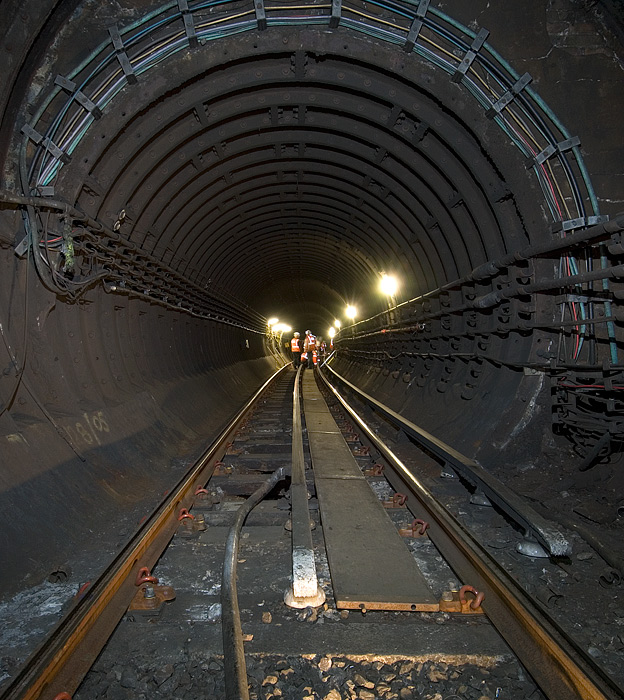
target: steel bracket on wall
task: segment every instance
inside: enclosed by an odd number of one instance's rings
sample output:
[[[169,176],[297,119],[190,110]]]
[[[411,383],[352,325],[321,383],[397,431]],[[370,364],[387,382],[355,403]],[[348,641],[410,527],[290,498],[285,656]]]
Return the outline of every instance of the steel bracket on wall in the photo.
[[[267,27],[266,11],[265,9],[264,0],[255,0],[254,4],[258,29],[262,31],[266,29]]]
[[[421,30],[424,23],[424,19],[429,8],[430,0],[420,0],[420,2],[416,12],[416,16],[413,21],[411,26],[405,43],[403,47],[406,52],[411,53],[413,50]]]
[[[451,79],[454,83],[459,83],[466,74],[489,35],[489,30],[482,28],[476,36],[472,43],[470,48],[465,55]]]
[[[117,25],[114,25],[108,28],[109,33],[117,58],[129,84],[135,84],[138,80],[127,54]]]
[[[506,107],[525,89],[532,80],[532,76],[528,73],[526,73],[518,79],[511,88],[506,91],[486,112],[486,117],[492,118],[499,114]]]
[[[196,47],[198,43],[194,22],[192,14],[189,10],[188,4],[188,0],[178,0],[178,5],[184,25],[186,35],[188,39],[190,47]]]
[[[52,156],[66,164],[70,162],[71,158],[68,154],[64,152],[55,144],[48,137],[44,137],[28,124],[25,124],[20,131],[24,134],[37,145],[41,144]]]
[[[90,112],[95,119],[99,119],[102,115],[101,110],[81,91],[77,87],[76,83],[58,74],[55,80],[55,84],[67,91],[71,95],[73,95],[74,99],[89,112]]]
[[[577,137],[573,137],[555,144],[550,144],[534,157],[531,157],[526,160],[526,168],[529,169],[532,167],[541,165],[556,154],[562,154],[576,147],[580,146],[580,139]]]

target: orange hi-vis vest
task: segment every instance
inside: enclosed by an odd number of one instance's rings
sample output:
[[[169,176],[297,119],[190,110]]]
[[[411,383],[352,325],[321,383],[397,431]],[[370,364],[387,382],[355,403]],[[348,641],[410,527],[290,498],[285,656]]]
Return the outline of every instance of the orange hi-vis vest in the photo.
[[[308,337],[308,346],[311,350],[312,349],[315,347],[316,343],[316,337],[310,334]]]
[[[294,352],[299,352],[301,351],[299,343],[300,342],[298,338],[292,338],[291,341],[291,351]]]

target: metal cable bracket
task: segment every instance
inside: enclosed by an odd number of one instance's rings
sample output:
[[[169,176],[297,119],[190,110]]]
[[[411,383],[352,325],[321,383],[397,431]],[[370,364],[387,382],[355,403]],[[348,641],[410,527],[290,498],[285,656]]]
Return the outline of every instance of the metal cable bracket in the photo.
[[[551,232],[556,233],[561,231],[566,232],[573,230],[607,222],[610,218],[606,215],[600,215],[598,216],[591,216],[586,218],[582,217],[579,218],[556,222],[551,225]]]
[[[469,49],[460,63],[457,68],[451,79],[454,83],[460,83],[466,74],[489,35],[489,30],[482,28],[474,39]]]
[[[77,89],[77,85],[72,81],[58,74],[55,80],[55,84],[67,91],[71,95],[73,95],[74,99],[89,112],[90,112],[95,119],[99,119],[102,115],[100,108],[94,103],[81,91]]]
[[[419,5],[417,9],[416,14],[409,31],[403,49],[410,54],[413,50],[423,25],[425,17],[429,7],[430,0],[420,0]]]
[[[108,28],[108,29],[117,58],[129,84],[135,84],[137,81],[137,77],[132,66],[124,47],[124,45],[117,25],[114,25]]]
[[[526,160],[526,165],[527,169],[536,166],[540,166],[547,160],[557,153],[561,154],[574,148],[580,146],[580,140],[578,136],[561,141],[557,144],[550,144],[535,156],[531,157]]]
[[[178,7],[180,11],[185,28],[185,32],[189,42],[189,46],[193,48],[197,46],[198,42],[193,17],[188,7],[188,0],[178,0]]]
[[[338,27],[340,22],[342,10],[342,0],[332,0],[331,13],[329,24],[329,28],[334,28]]]
[[[52,156],[66,164],[71,161],[71,157],[63,151],[47,137],[44,137],[27,123],[22,126],[21,132],[33,141],[37,145],[41,144],[44,148],[50,152]]]
[[[261,31],[266,29],[267,27],[266,11],[265,9],[264,0],[255,0],[254,5],[258,28]]]
[[[518,79],[515,84],[500,97],[485,113],[487,118],[492,118],[498,114],[515,99],[522,90],[532,81],[532,76],[528,73],[526,73]]]

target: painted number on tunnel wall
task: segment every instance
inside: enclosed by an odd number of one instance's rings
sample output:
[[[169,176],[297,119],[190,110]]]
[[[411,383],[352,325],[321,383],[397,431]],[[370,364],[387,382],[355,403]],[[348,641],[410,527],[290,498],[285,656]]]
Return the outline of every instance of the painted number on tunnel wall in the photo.
[[[65,426],[65,429],[73,443],[78,443],[82,442],[88,445],[101,444],[100,433],[110,433],[110,428],[105,418],[103,411],[98,411],[92,414],[83,413],[83,421],[78,421],[72,425]]]

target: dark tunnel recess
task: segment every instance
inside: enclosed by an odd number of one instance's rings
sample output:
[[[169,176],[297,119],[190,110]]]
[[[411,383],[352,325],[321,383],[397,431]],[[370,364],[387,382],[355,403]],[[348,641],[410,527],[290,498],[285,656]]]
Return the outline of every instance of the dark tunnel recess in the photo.
[[[32,15],[13,20],[24,45],[7,70],[3,122],[4,174],[0,224],[1,306],[0,436],[4,469],[0,508],[15,513],[2,534],[3,592],[40,579],[75,550],[113,550],[184,468],[284,359],[265,324],[271,315],[323,335],[348,302],[357,305],[360,319],[337,336],[334,368],[406,417],[498,471],[516,461],[533,463],[555,430],[584,459],[608,434],[610,451],[618,446],[620,401],[609,394],[622,360],[611,269],[619,250],[604,231],[593,236],[610,245],[566,247],[561,238],[606,225],[578,141],[539,98],[529,73],[515,72],[494,50],[497,29],[505,36],[504,13],[492,16],[491,37],[472,24],[470,30],[427,3],[352,1],[324,6],[238,2],[136,3],[120,8],[84,2],[43,2]],[[385,271],[400,278],[400,294],[390,301],[376,291]],[[570,390],[588,384],[598,387],[589,399]],[[526,58],[545,40],[527,35]]]

